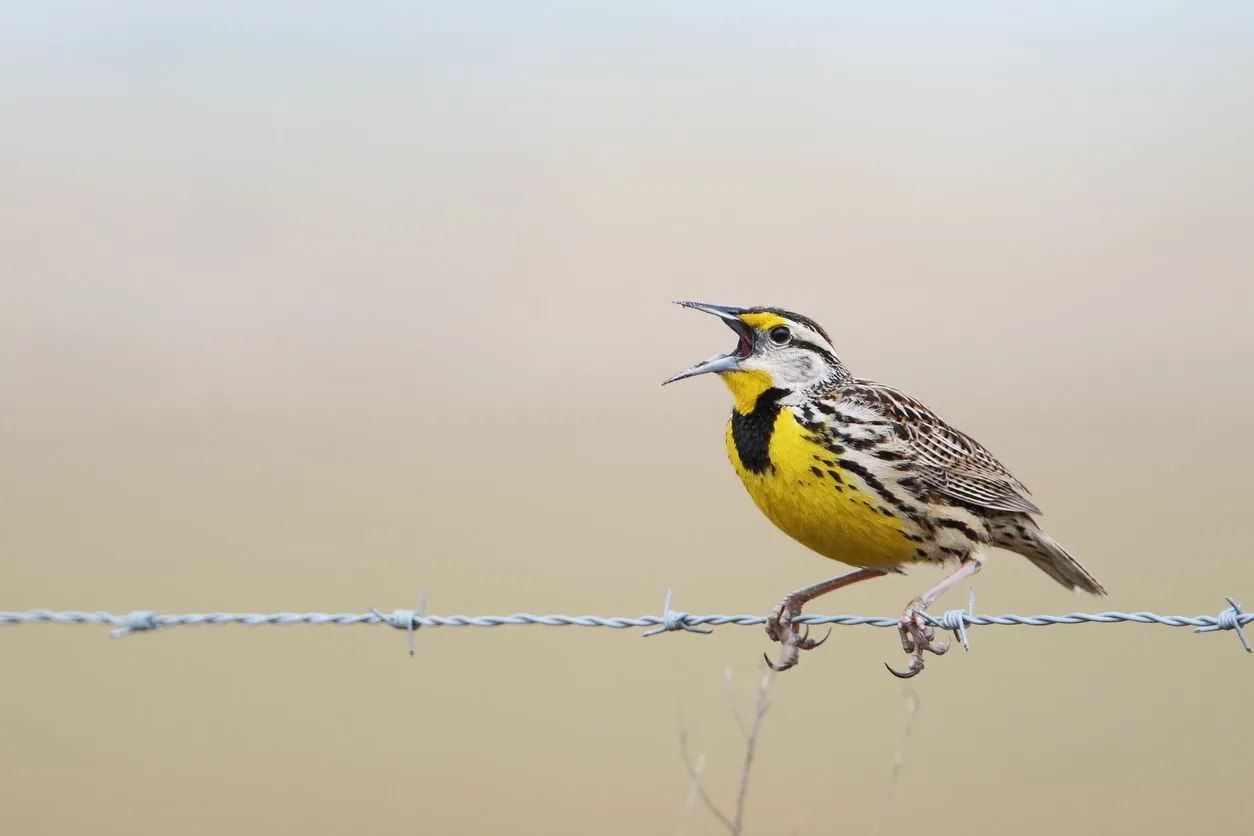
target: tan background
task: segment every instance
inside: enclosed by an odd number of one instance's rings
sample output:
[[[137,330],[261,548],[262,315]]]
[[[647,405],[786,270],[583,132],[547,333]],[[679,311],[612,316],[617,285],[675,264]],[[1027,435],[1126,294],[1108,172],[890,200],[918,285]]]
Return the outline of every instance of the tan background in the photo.
[[[633,615],[659,611],[668,585],[687,611],[764,612],[786,591],[836,570],[769,528],[737,485],[720,445],[728,397],[713,378],[659,390],[661,378],[732,343],[717,323],[667,304],[674,298],[794,307],[825,323],[856,372],[905,387],[990,446],[1034,489],[1049,527],[1113,590],[1109,608],[1213,614],[1227,593],[1254,606],[1254,571],[1248,544],[1254,224],[1254,20],[1245,4],[1053,4],[1046,10],[894,4],[895,11],[736,4],[446,4],[362,11],[350,4],[220,5],[197,12],[131,1],[30,4],[0,12],[0,609],[360,610],[412,606],[426,586],[432,613],[564,612]],[[708,637],[567,629],[441,630],[419,635],[416,659],[389,627],[203,628],[111,641],[102,627],[0,628],[0,825],[14,833],[675,832],[687,786],[677,754],[677,705],[710,761],[709,788],[730,806],[740,747],[721,684],[727,665],[745,702],[766,639],[759,629],[725,628]],[[934,660],[916,684],[921,710],[884,833],[1186,832],[1246,823],[1254,664],[1232,636],[1126,625],[975,631],[972,651]],[[905,662],[893,632],[846,628],[776,684],[748,804],[749,833],[869,833],[886,790],[905,712],[901,686],[880,665]],[[1060,612],[1104,606],[1063,592],[1022,560],[1001,554],[977,580],[981,612]],[[925,569],[825,600],[815,611],[891,614],[939,575]],[[718,832],[699,810],[689,831]]]

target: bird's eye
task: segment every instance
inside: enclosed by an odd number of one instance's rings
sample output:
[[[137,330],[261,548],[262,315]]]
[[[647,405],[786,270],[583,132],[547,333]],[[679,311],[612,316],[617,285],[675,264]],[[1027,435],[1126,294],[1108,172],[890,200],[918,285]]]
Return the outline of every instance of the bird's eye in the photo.
[[[780,325],[771,329],[768,334],[769,339],[776,345],[785,345],[791,340],[791,334],[790,329],[786,326]]]

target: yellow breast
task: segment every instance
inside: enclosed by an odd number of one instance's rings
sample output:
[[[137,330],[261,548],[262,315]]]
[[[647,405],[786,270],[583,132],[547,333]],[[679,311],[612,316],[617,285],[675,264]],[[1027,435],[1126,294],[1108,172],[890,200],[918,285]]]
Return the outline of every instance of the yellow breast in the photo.
[[[789,408],[782,408],[773,418],[769,439],[763,438],[770,466],[761,461],[761,451],[750,450],[743,428],[739,434],[744,453],[738,449],[734,420],[728,424],[726,439],[730,460],[757,507],[782,531],[821,555],[854,566],[869,567],[893,565],[915,561],[917,544],[905,538],[904,522],[881,510],[882,503],[854,475],[843,472],[835,455],[810,439],[811,434],[799,425]]]

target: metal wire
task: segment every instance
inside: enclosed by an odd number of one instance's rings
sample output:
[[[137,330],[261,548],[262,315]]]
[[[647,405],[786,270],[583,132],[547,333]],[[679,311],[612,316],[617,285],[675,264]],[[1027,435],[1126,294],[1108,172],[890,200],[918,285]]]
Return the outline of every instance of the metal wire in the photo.
[[[0,626],[37,623],[109,625],[115,628],[110,635],[117,637],[180,626],[239,624],[247,626],[334,624],[338,625],[383,624],[408,631],[412,655],[414,630],[444,627],[494,627],[524,625],[597,627],[615,629],[650,628],[644,636],[675,631],[709,633],[709,627],[730,625],[747,626],[763,625],[767,620],[764,616],[748,614],[696,614],[672,610],[669,590],[662,614],[625,617],[515,614],[471,616],[461,615],[441,616],[424,614],[422,603],[417,611],[401,609],[386,614],[374,609],[361,613],[284,612],[265,614],[234,613],[182,614],[161,614],[151,611],[136,611],[123,615],[102,612],[35,610],[20,612],[0,611]],[[974,594],[967,609],[949,610],[939,616],[924,614],[925,619],[938,629],[953,631],[965,648],[968,643],[968,628],[980,626],[1051,626],[1055,625],[1131,623],[1194,628],[1194,632],[1235,631],[1247,653],[1253,651],[1242,627],[1254,621],[1254,613],[1247,613],[1231,598],[1227,598],[1228,607],[1215,615],[1161,615],[1146,611],[1126,612],[1071,613],[1060,615],[983,615],[974,613]],[[799,616],[792,621],[798,624],[845,626],[897,627],[899,617],[813,614]]]

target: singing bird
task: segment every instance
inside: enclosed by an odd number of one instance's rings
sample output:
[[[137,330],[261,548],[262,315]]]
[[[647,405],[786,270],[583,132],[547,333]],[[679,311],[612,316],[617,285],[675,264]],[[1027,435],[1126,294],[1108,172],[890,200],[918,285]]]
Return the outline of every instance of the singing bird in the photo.
[[[718,374],[732,394],[733,408],[725,433],[729,459],[755,504],[776,527],[820,555],[859,569],[795,591],[783,598],[768,618],[767,635],[783,646],[776,671],[794,666],[800,653],[822,644],[791,623],[811,599],[857,582],[899,572],[912,563],[958,564],[949,575],[907,604],[899,624],[902,647],[912,657],[905,673],[888,669],[901,678],[913,677],[924,668],[924,652],[945,653],[923,614],[946,591],[979,571],[991,546],[1020,553],[1065,588],[1105,596],[1104,587],[1032,518],[1040,512],[1024,485],[983,446],[942,419],[916,399],[896,389],[854,376],[839,358],[827,333],[812,318],[774,307],[741,308],[686,301],[677,304],[716,316],[733,330],[739,340],[733,352],[716,355],[674,375],[663,384],[708,373]]]

